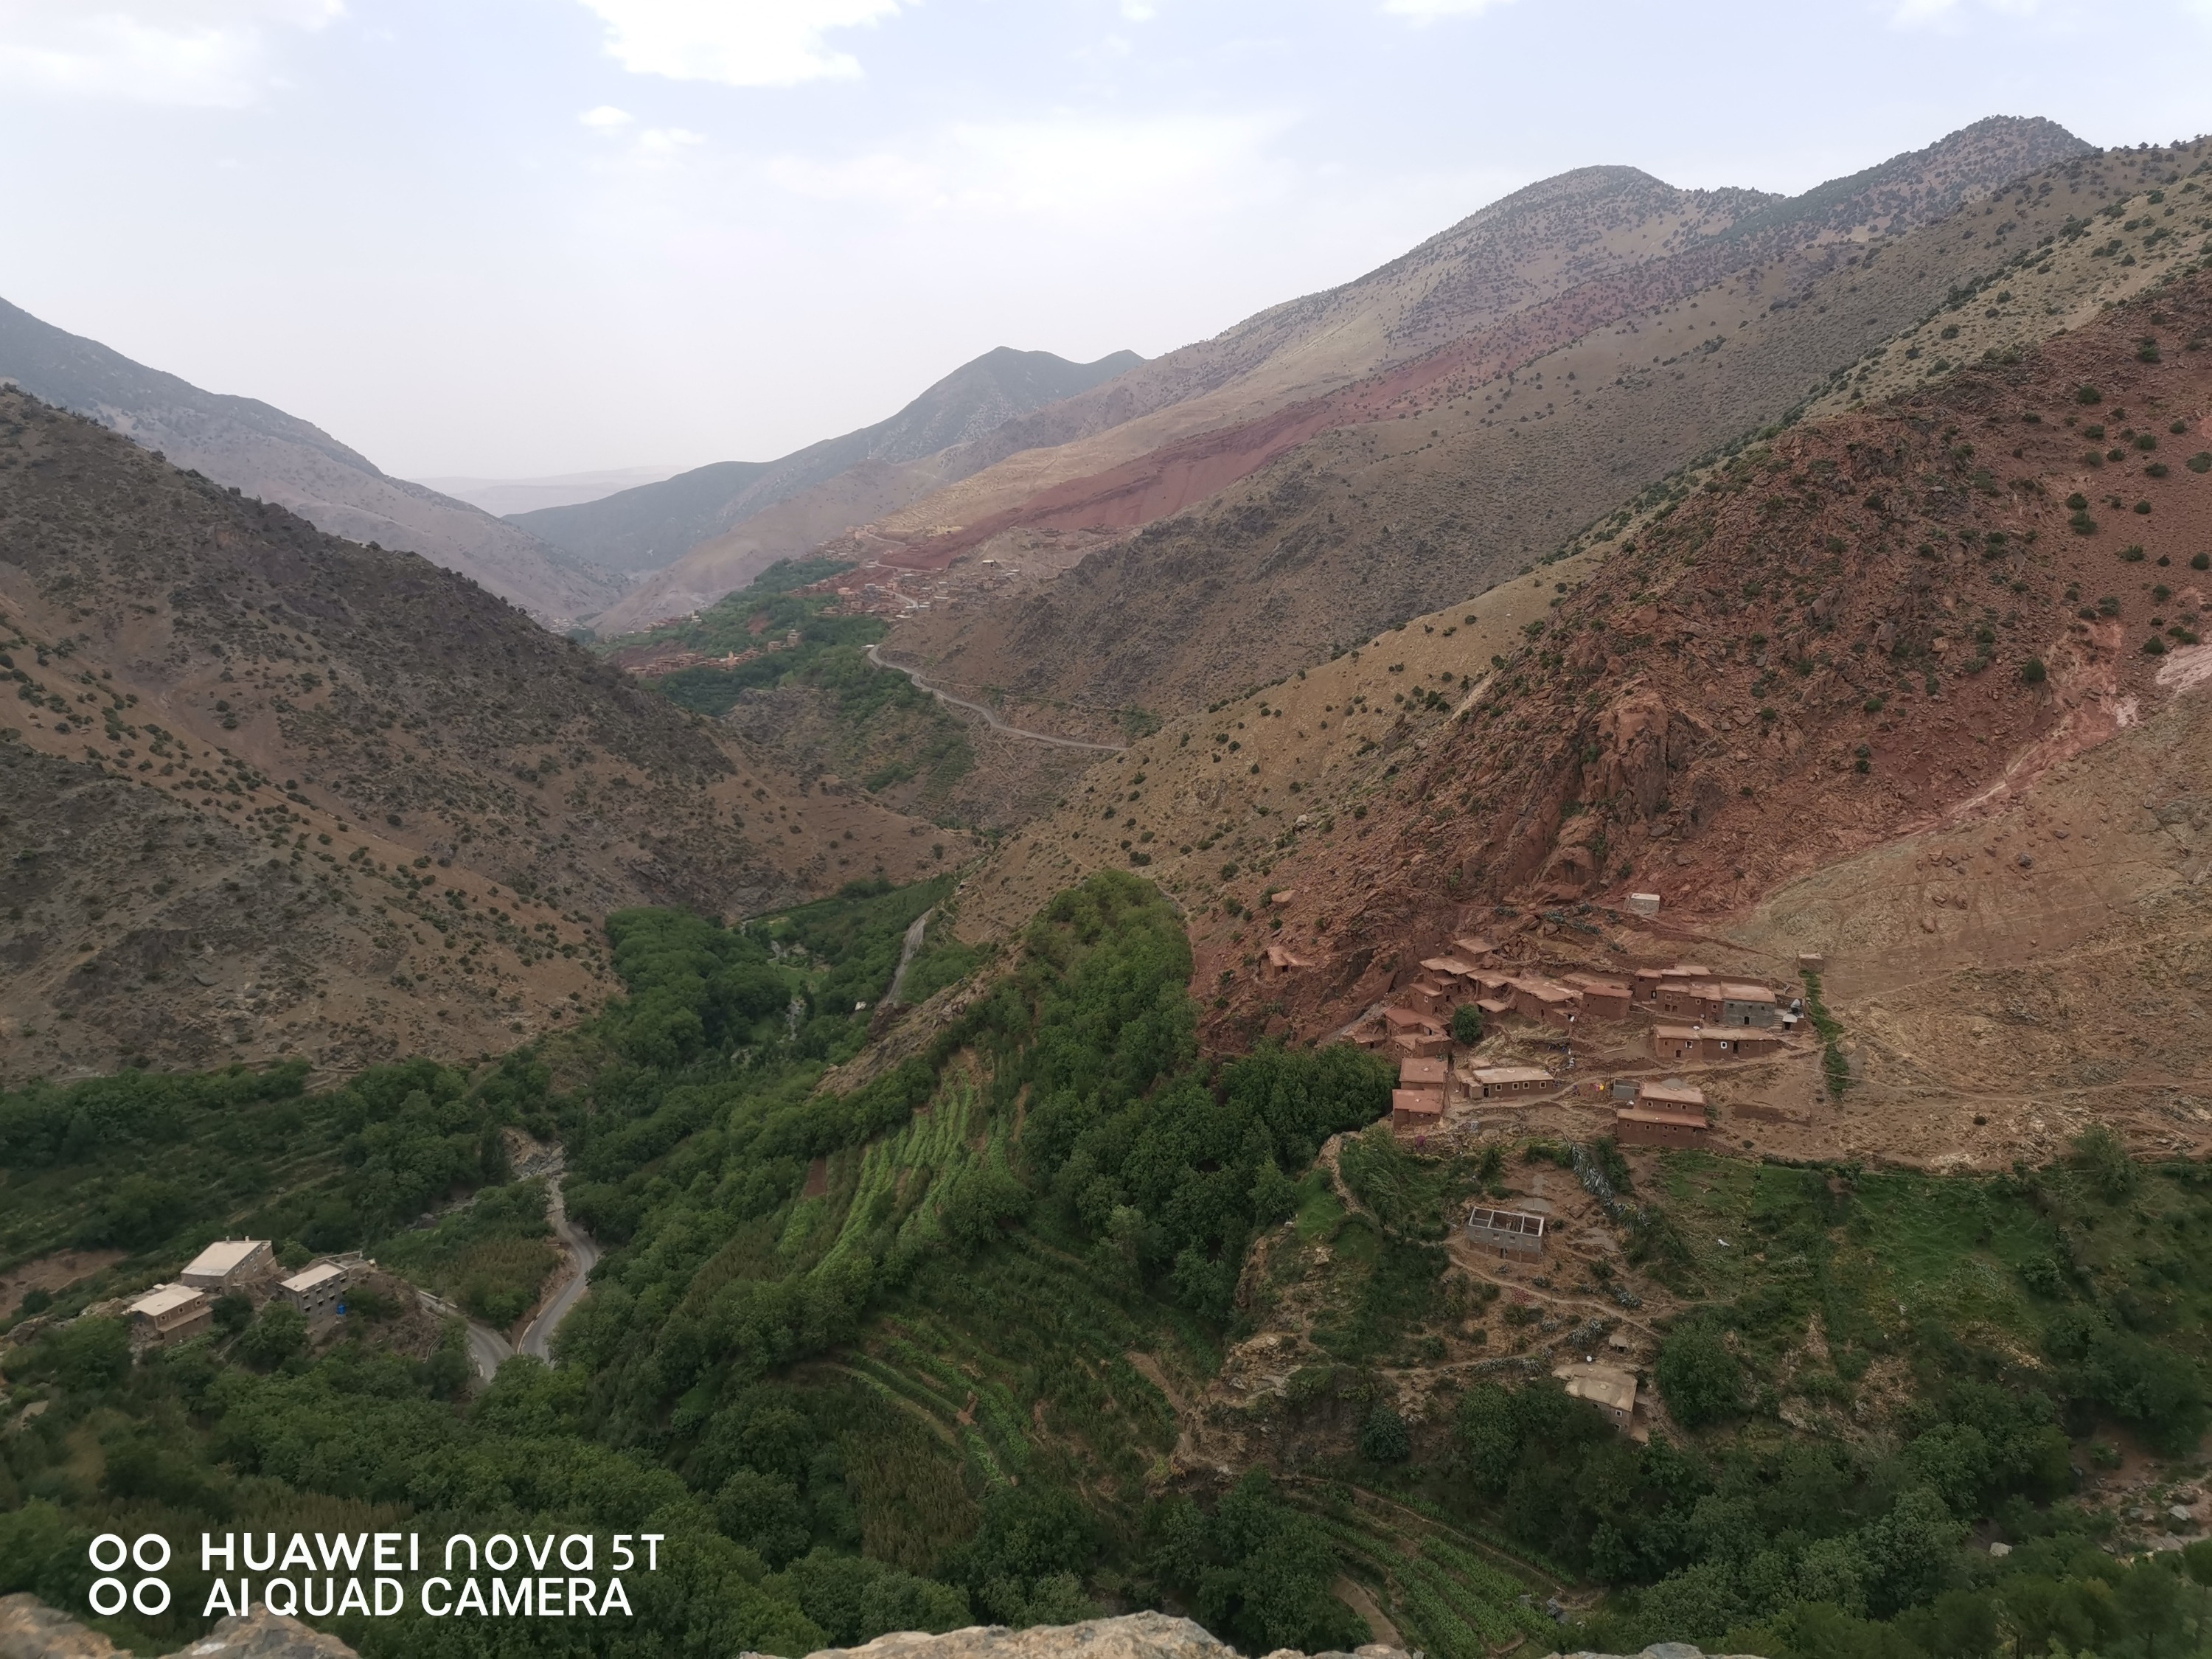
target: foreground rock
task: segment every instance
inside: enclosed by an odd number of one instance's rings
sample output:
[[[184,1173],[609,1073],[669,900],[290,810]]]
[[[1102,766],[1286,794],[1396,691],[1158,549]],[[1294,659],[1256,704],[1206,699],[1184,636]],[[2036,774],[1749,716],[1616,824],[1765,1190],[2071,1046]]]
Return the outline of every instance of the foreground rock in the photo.
[[[868,1659],[1239,1659],[1235,1651],[1193,1621],[1152,1611],[1059,1626],[1036,1626],[1018,1630],[1000,1626],[974,1626],[939,1635],[909,1632],[888,1633],[857,1648],[822,1650],[807,1659],[842,1659],[842,1656],[866,1656]],[[1335,1654],[1316,1656],[1314,1659],[1407,1659],[1402,1651],[1381,1644],[1359,1647],[1355,1656]],[[1304,1659],[1290,1650],[1280,1650],[1267,1659]]]
[[[297,1620],[263,1612],[245,1618],[228,1617],[167,1659],[355,1659],[354,1650],[338,1639],[313,1630]],[[0,1597],[0,1659],[128,1659],[127,1650],[25,1593]]]

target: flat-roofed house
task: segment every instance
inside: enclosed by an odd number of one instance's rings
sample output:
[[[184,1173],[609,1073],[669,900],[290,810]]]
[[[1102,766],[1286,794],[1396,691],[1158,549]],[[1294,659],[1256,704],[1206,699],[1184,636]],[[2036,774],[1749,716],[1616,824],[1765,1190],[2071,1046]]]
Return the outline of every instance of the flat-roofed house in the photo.
[[[1653,1026],[1650,1035],[1650,1048],[1655,1057],[1662,1061],[1676,1063],[1701,1057],[1701,1035],[1690,1026],[1662,1023]]]
[[[1615,1140],[1622,1146],[1683,1148],[1705,1146],[1711,1134],[1704,1113],[1650,1108],[1639,1103],[1615,1110],[1613,1131]]]
[[[180,1276],[181,1283],[198,1289],[222,1291],[273,1273],[276,1264],[271,1246],[267,1240],[225,1240],[209,1245],[185,1267]]]
[[[1633,976],[1635,997],[1640,1006],[1655,1006],[1662,987],[1674,981],[1706,980],[1714,977],[1710,969],[1696,964],[1677,964],[1664,968],[1637,969]]]
[[[1310,960],[1294,952],[1279,943],[1270,943],[1266,949],[1266,971],[1268,977],[1279,977],[1312,966]]]
[[[1449,1065],[1443,1059],[1431,1057],[1409,1057],[1400,1061],[1399,1086],[1402,1088],[1445,1090],[1449,1081]]]
[[[1582,974],[1565,975],[1563,983],[1581,994],[1583,1012],[1589,1017],[1608,1019],[1623,1019],[1628,1018],[1633,996],[1630,987],[1623,982]]]
[[[1413,1010],[1390,1004],[1382,1010],[1382,1015],[1386,1025],[1393,1034],[1423,1030],[1440,1032],[1443,1028],[1437,1018],[1426,1011]]]
[[[1542,1254],[1547,1220],[1542,1215],[1476,1205],[1470,1210],[1465,1226],[1469,1241],[1479,1248],[1495,1249],[1504,1255],[1539,1256]]]
[[[1478,936],[1456,936],[1451,941],[1454,953],[1463,959],[1478,963],[1495,953],[1496,947],[1490,940]]]
[[[1619,1427],[1627,1430],[1634,1416],[1638,1383],[1633,1372],[1615,1366],[1589,1363],[1567,1363],[1553,1369],[1553,1376],[1563,1382],[1566,1394],[1595,1405]]]
[[[1434,1015],[1448,1015],[1452,1005],[1452,999],[1447,989],[1447,983],[1425,974],[1395,994],[1405,1006]]]
[[[1641,1082],[1634,1104],[1615,1112],[1614,1136],[1620,1144],[1665,1147],[1703,1146],[1710,1139],[1704,1092],[1676,1078],[1662,1082]]]
[[[1392,1123],[1395,1129],[1422,1132],[1436,1128],[1443,1121],[1445,1097],[1443,1088],[1400,1088],[1392,1091]]]
[[[137,1335],[158,1346],[184,1340],[206,1328],[212,1321],[212,1306],[203,1290],[182,1284],[167,1284],[154,1287],[129,1304],[128,1316]]]
[[[345,1270],[336,1262],[325,1261],[315,1263],[280,1282],[279,1292],[283,1299],[305,1314],[312,1326],[336,1318],[349,1283]]]
[[[1401,1032],[1389,1038],[1389,1053],[1401,1057],[1432,1057],[1448,1054],[1451,1045],[1449,1035],[1431,1028]]]
[[[1563,1028],[1581,1011],[1582,995],[1577,992],[1540,977],[1521,977],[1510,981],[1513,1011],[1524,1017]]]
[[[1469,980],[1476,970],[1473,964],[1453,956],[1444,956],[1422,959],[1420,966],[1431,977],[1449,984]]]
[[[1781,1051],[1785,1046],[1779,1031],[1761,1030],[1755,1028],[1731,1028],[1726,1036],[1717,1040],[1727,1044],[1732,1057],[1741,1059],[1761,1058]]]
[[[1549,1072],[1539,1067],[1508,1066],[1477,1068],[1472,1075],[1482,1099],[1523,1097],[1549,1093],[1558,1088],[1558,1083]]]

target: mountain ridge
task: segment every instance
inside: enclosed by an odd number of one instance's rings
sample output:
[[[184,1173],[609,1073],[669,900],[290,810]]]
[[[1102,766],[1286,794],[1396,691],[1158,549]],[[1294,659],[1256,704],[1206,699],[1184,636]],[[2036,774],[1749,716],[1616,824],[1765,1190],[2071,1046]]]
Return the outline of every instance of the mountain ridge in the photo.
[[[61,330],[0,300],[0,377],[50,404],[75,410],[224,485],[285,505],[331,533],[416,552],[461,573],[556,628],[602,608],[621,592],[620,579],[461,501],[384,472],[366,457],[311,423],[259,400],[206,391],[173,374],[138,363],[101,343]]]

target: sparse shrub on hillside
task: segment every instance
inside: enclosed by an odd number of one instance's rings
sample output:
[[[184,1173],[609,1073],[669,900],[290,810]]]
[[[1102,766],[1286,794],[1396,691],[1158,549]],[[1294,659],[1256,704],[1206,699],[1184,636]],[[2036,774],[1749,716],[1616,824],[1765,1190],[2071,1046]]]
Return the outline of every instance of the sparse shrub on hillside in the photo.
[[[2076,388],[2075,401],[2081,405],[2093,405],[2101,403],[2103,399],[2101,392],[2095,386],[2085,383]]]
[[[2047,678],[2047,667],[2039,657],[2031,657],[2022,665],[2020,672],[2022,681],[2030,685],[2039,685],[2044,684]]]

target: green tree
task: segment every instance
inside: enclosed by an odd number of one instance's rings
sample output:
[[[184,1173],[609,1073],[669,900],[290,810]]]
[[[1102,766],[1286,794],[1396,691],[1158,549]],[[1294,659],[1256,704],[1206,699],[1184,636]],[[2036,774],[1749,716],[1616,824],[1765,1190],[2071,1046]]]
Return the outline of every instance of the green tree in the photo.
[[[305,1315],[290,1304],[274,1301],[264,1307],[251,1328],[238,1340],[239,1354],[249,1362],[264,1369],[274,1369],[307,1349],[309,1330]]]
[[[1462,1047],[1472,1047],[1482,1042],[1485,1033],[1485,1024],[1482,1009],[1471,1003],[1462,1003],[1454,1009],[1451,1019],[1451,1036],[1455,1043]]]
[[[1654,1377],[1671,1413],[1686,1427],[1700,1427],[1737,1414],[1741,1410],[1743,1382],[1741,1366],[1715,1330],[1701,1322],[1679,1327],[1662,1345]]]

